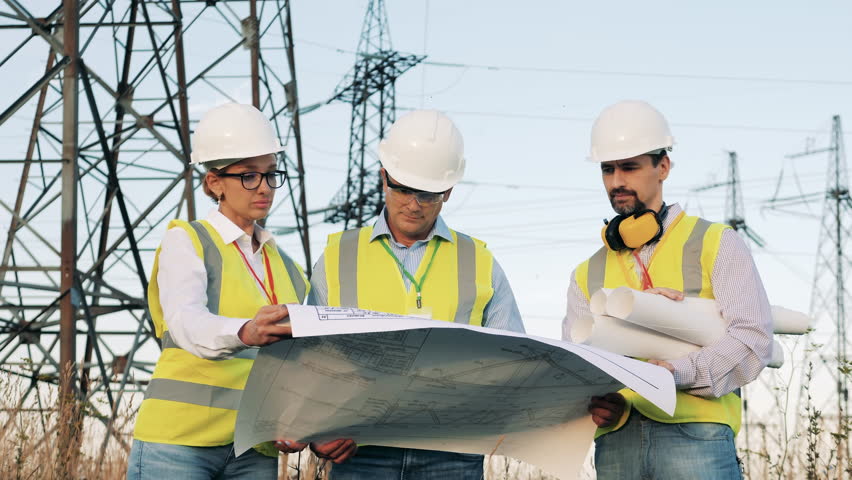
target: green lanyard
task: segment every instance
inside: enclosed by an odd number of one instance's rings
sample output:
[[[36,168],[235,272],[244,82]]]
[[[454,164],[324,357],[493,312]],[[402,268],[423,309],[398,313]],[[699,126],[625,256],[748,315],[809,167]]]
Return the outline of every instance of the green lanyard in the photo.
[[[415,287],[417,297],[416,300],[418,310],[422,308],[422,296],[421,292],[422,286],[425,281],[426,277],[430,270],[433,262],[441,243],[439,239],[436,239],[436,244],[428,263],[426,269],[421,277],[419,282],[415,279],[413,275],[407,271],[402,263],[393,252],[382,237],[380,241],[386,252],[392,257],[404,274],[412,283]]]

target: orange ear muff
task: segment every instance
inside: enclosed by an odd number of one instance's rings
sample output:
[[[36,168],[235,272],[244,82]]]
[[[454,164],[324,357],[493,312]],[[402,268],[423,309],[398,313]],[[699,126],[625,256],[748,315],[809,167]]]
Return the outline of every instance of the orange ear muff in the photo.
[[[655,211],[647,210],[625,218],[619,223],[618,230],[621,238],[625,246],[632,249],[638,248],[659,238],[662,233],[662,227],[661,222]]]
[[[660,239],[663,233],[662,219],[657,213],[649,209],[628,216],[618,215],[608,222],[606,221],[601,233],[602,240],[605,246],[611,250],[618,251],[637,248]]]

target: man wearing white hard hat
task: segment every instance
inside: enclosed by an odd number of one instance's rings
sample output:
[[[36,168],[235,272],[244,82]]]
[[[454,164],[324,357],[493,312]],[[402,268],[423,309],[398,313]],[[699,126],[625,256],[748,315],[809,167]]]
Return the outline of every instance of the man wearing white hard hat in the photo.
[[[667,204],[663,201],[663,184],[673,168],[669,155],[674,143],[667,121],[660,112],[644,101],[621,101],[604,109],[592,127],[590,160],[600,165],[604,187],[617,216],[605,225],[602,232],[603,246],[572,273],[567,312],[563,325],[563,338],[569,339],[573,321],[590,315],[589,298],[599,289],[627,286],[681,300],[686,296],[716,299],[729,328],[721,340],[685,357],[665,361],[657,359],[647,360],[672,372],[678,392],[675,415],[671,417],[630,389],[593,398],[589,410],[597,426],[595,464],[598,479],[741,479],[734,438],[741,425],[740,387],[755,379],[771,358],[771,315],[767,296],[747,246],[731,227],[686,214],[677,203]]]
[[[422,110],[408,113],[393,124],[378,149],[386,205],[373,226],[350,230],[331,235],[324,253],[315,266],[308,303],[315,305],[345,306],[393,313],[414,315],[438,320],[525,332],[514,296],[502,270],[482,241],[449,228],[440,215],[443,204],[449,200],[453,187],[462,179],[465,166],[462,136],[451,120],[439,111]],[[332,480],[430,480],[440,478],[468,480],[482,480],[483,457],[478,455],[376,446],[361,446],[354,457],[344,464],[334,466],[331,473]]]
[[[307,445],[287,440],[259,445],[238,457],[234,457],[233,442],[236,416],[242,392],[259,347],[291,337],[291,327],[277,324],[288,316],[287,303],[301,303],[309,287],[301,268],[276,246],[273,236],[255,222],[268,216],[276,191],[286,181],[286,172],[279,170],[277,154],[283,149],[271,124],[254,106],[230,103],[206,112],[193,134],[192,164],[202,165],[207,171],[202,183],[204,193],[218,205],[202,221],[172,220],[156,254],[148,291],[148,302],[157,337],[162,339],[162,350],[137,416],[127,475],[127,479],[209,479],[258,478],[277,479],[277,451],[296,452]],[[340,463],[353,454],[356,447],[352,440],[344,439],[311,446],[318,455]]]

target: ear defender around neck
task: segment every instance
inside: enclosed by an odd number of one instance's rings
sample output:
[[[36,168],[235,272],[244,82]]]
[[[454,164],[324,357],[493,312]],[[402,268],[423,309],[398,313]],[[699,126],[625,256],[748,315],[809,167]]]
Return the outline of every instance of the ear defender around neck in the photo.
[[[663,236],[663,220],[665,213],[661,216],[651,209],[647,209],[631,215],[618,215],[610,221],[606,221],[601,233],[604,245],[611,250],[618,251],[629,249],[635,249],[647,244],[657,241]]]

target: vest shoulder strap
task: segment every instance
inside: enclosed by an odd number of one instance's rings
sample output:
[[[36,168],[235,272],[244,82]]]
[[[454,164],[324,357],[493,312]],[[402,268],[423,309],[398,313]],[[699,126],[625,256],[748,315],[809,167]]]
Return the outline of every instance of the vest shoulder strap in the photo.
[[[608,248],[603,246],[585,262],[578,267],[575,274],[581,289],[587,298],[590,298],[593,293],[604,287],[607,260],[608,256]],[[581,280],[585,275],[585,282]]]
[[[336,256],[335,261],[337,268],[336,276],[340,294],[339,305],[345,307],[358,307],[358,273],[357,269],[360,239],[363,231],[367,235],[371,234],[373,227],[367,226],[359,228],[347,230],[330,235],[326,249],[326,257],[331,253]],[[331,278],[327,271],[327,278]]]
[[[688,296],[705,296],[712,292],[712,286],[708,283],[718,253],[723,232],[731,227],[725,224],[712,222],[702,218],[692,217],[696,219],[694,226],[683,246],[682,260],[682,270],[684,290],[684,294]]]

